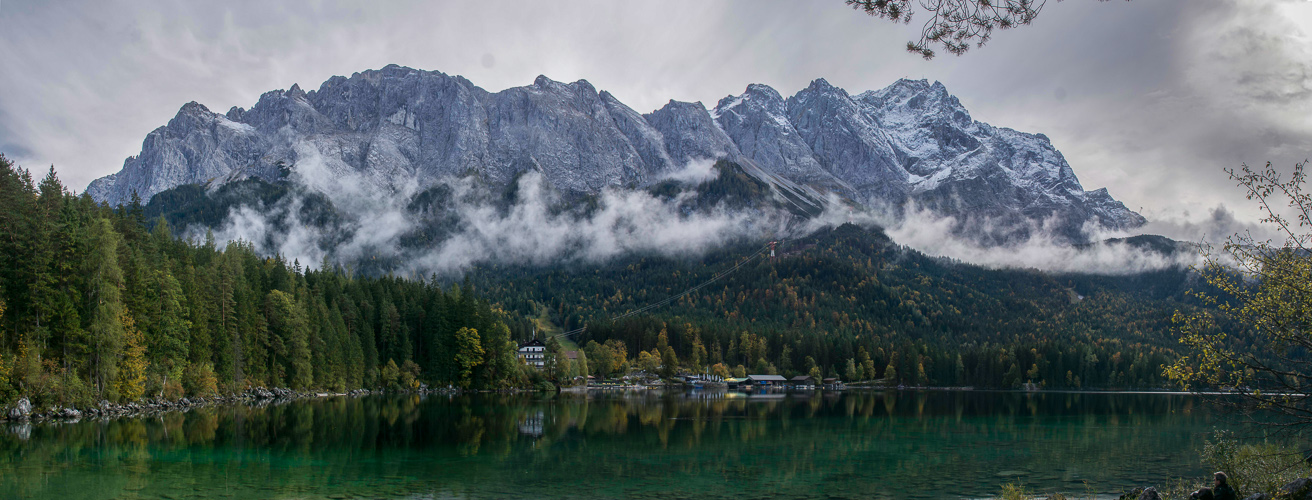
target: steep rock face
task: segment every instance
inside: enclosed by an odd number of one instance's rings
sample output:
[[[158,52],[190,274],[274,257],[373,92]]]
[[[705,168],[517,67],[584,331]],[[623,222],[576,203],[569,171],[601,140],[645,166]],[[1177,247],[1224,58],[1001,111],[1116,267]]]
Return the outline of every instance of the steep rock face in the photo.
[[[1092,219],[1108,228],[1127,229],[1142,225],[1146,220],[1109,197],[1090,200],[1066,160],[1045,135],[1023,133],[974,121],[964,107],[938,82],[901,80],[885,89],[863,93],[857,99],[890,137],[910,181],[910,196],[923,206],[937,212],[989,218],[1004,224],[1026,221],[1045,222],[1056,221],[1060,233],[1077,240],[1083,223]]]
[[[539,76],[533,86],[512,88],[490,96],[488,100],[489,156],[483,167],[493,182],[507,182],[518,172],[530,169],[540,170],[557,189],[580,192],[594,192],[606,186],[635,185],[646,179],[647,167],[641,156],[616,124],[598,92],[586,81],[564,84]]]
[[[784,100],[777,91],[767,85],[751,84],[743,95],[726,97],[717,104],[714,113],[717,122],[728,136],[736,143],[742,156],[753,161],[763,169],[797,182],[812,184],[834,189],[845,188],[846,184],[832,175],[822,167],[812,151],[787,118]]]
[[[616,99],[612,94],[602,91],[600,95],[612,120],[627,140],[630,146],[638,153],[648,172],[658,175],[667,172],[675,167],[675,163],[667,151],[663,134],[642,116]]]
[[[127,158],[121,172],[93,181],[86,190],[93,198],[115,204],[126,202],[134,191],[146,201],[156,193],[180,185],[194,183],[206,183],[214,179],[226,177],[236,171],[257,172],[262,175],[275,176],[277,171],[273,164],[261,158],[269,146],[266,136],[247,124],[230,120],[225,116],[210,112],[205,106],[192,102],[183,106],[168,124],[153,131],[144,139],[141,155]]]
[[[342,160],[336,166],[374,175],[378,181],[385,184],[413,182],[422,187],[444,177],[480,170],[488,151],[489,137],[487,125],[488,117],[483,101],[487,94],[463,78],[393,66],[381,70],[357,73],[348,78],[334,76],[309,96],[309,101],[332,125],[316,137],[317,130],[301,130],[325,157]]]
[[[897,204],[903,201],[908,191],[909,174],[898,164],[895,151],[888,136],[869,113],[862,109],[845,91],[832,86],[825,80],[819,79],[787,101],[787,110],[789,119],[820,165],[834,177],[842,180],[847,191],[860,194],[868,199]]]
[[[722,158],[737,160],[740,155],[738,148],[712,118],[702,103],[698,102],[690,103],[671,100],[665,106],[644,116],[645,120],[661,134],[664,140],[664,146],[671,160],[678,166],[695,159]]]
[[[233,108],[225,114],[213,113],[198,103],[188,103],[167,125],[152,132],[143,142],[141,154],[127,159],[121,172],[94,181],[86,190],[96,199],[120,205],[136,192],[144,199],[183,184],[217,185],[254,176],[276,181],[289,173],[310,186],[328,190],[343,179],[403,195],[425,189],[445,178],[473,176],[502,185],[527,170],[538,170],[553,187],[564,192],[594,193],[608,186],[644,186],[696,159],[724,158],[742,163],[749,173],[769,183],[779,194],[807,192],[812,200],[828,190],[864,204],[901,209],[910,204],[961,219],[963,227],[987,218],[990,226],[1051,227],[1075,241],[1089,222],[1116,230],[1137,227],[1146,221],[1104,190],[1085,191],[1061,153],[1041,134],[1028,134],[975,121],[957,99],[937,82],[901,80],[883,89],[852,95],[820,78],[787,100],[769,86],[752,84],[741,95],[725,97],[709,112],[702,104],[673,101],[645,116],[583,80],[564,84],[541,76],[531,85],[489,93],[461,77],[391,65],[381,69],[334,77],[308,93],[298,87],[265,93],[251,109]]]

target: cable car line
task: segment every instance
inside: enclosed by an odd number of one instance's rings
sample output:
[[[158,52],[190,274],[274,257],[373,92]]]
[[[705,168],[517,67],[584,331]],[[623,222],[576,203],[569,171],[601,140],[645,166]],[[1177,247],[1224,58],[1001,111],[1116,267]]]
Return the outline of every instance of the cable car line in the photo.
[[[779,241],[771,241],[732,267],[717,274],[705,281],[687,289],[682,292],[646,306],[611,317],[609,321],[615,321],[639,314],[666,305],[701,289],[737,270],[743,266],[759,257],[768,251],[771,257],[774,257],[775,246]],[[551,338],[568,337],[583,332],[588,327],[584,327],[554,335]]]

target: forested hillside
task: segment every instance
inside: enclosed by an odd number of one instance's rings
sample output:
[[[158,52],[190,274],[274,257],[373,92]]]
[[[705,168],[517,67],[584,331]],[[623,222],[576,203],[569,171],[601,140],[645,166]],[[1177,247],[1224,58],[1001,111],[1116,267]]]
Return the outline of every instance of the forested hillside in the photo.
[[[114,209],[66,191],[52,170],[37,183],[28,171],[0,160],[0,400],[25,395],[40,401],[80,402],[212,394],[262,385],[339,390],[448,384],[474,388],[522,387],[542,378],[514,359],[515,340],[528,340],[534,328],[587,329],[572,337],[585,351],[577,362],[566,361],[561,343],[553,341],[546,378],[565,384],[584,372],[606,377],[630,371],[804,374],[894,384],[1012,388],[1028,382],[1051,388],[1163,387],[1162,365],[1177,359],[1171,321],[1174,311],[1195,309],[1186,291],[1202,285],[1181,269],[1124,276],[1054,275],[1036,271],[988,269],[926,256],[896,244],[879,230],[847,225],[779,243],[777,258],[758,257],[723,279],[663,307],[616,322],[611,317],[664,300],[731,267],[761,249],[759,242],[737,243],[694,259],[641,254],[597,264],[576,261],[552,266],[485,266],[472,269],[461,287],[384,275],[354,276],[328,261],[309,271],[302,263],[259,254],[251,244],[175,239],[169,220],[203,223],[221,220],[217,207],[242,201],[245,195],[212,206],[203,190],[174,190],[164,195],[190,199],[156,204],[209,209],[163,211],[152,221],[139,201]],[[760,203],[759,183],[719,164],[726,175],[700,186],[696,203]],[[276,184],[254,184],[255,195],[278,196]],[[652,190],[660,196],[674,187],[659,184]]]
[[[852,380],[886,379],[890,383],[1008,388],[1027,382],[1058,388],[1158,387],[1165,385],[1161,365],[1177,358],[1170,317],[1178,309],[1192,309],[1185,292],[1198,284],[1183,268],[1121,277],[1077,275],[1057,276],[1036,271],[992,270],[930,257],[894,244],[882,232],[848,225],[780,244],[777,259],[756,259],[727,277],[664,308],[616,322],[606,319],[676,294],[732,266],[758,248],[746,245],[719,251],[694,262],[653,256],[631,258],[598,268],[487,267],[472,273],[479,290],[513,310],[528,313],[543,305],[564,330],[588,327],[575,338],[580,345],[609,343],[615,349],[589,351],[592,372],[608,369],[594,359],[598,354],[616,359],[611,370],[626,362],[635,366],[662,360],[658,343],[663,332],[682,366],[722,373],[820,374]]]
[[[0,402],[23,394],[38,403],[87,404],[101,399],[132,400],[144,396],[206,395],[258,386],[344,390],[363,387],[416,387],[419,381],[475,387],[501,387],[522,383],[527,374],[516,359],[507,316],[465,287],[442,290],[437,284],[386,277],[353,278],[334,265],[308,271],[301,263],[256,254],[248,243],[187,242],[174,237],[166,220],[148,223],[138,202],[114,210],[84,195],[74,197],[62,186],[53,169],[39,181],[0,155]]]

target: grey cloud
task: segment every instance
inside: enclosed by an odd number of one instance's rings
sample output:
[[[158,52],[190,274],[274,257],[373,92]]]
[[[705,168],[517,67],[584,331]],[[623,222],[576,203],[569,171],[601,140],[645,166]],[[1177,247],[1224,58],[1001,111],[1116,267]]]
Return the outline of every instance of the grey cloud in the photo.
[[[894,241],[929,255],[945,257],[991,268],[1037,269],[1042,271],[1119,275],[1171,268],[1195,266],[1203,262],[1200,254],[1186,251],[1168,255],[1142,249],[1123,242],[1102,242],[1080,247],[1074,247],[1062,243],[1043,227],[1037,227],[1030,239],[1003,246],[982,246],[976,241],[955,236],[952,229],[959,222],[952,218],[937,216],[927,211],[911,209],[902,218],[896,219],[875,215],[874,219],[886,226],[887,233]]]
[[[240,206],[233,209],[214,234],[216,241],[247,241],[264,254],[278,254],[314,267],[325,259],[349,265],[376,258],[390,259],[396,271],[416,275],[454,275],[481,263],[541,265],[562,262],[603,262],[622,255],[655,254],[679,256],[698,255],[729,242],[781,235],[793,230],[794,218],[778,210],[730,210],[721,206],[705,210],[689,210],[683,203],[688,195],[666,200],[641,190],[607,188],[597,198],[593,211],[562,210],[561,200],[538,172],[530,172],[519,179],[514,203],[504,207],[495,194],[469,179],[447,179],[444,183],[451,193],[449,205],[438,209],[450,226],[436,243],[420,248],[402,245],[402,239],[414,231],[424,229],[425,217],[406,208],[416,190],[404,187],[398,191],[384,189],[337,169],[331,162],[307,149],[291,179],[299,188],[296,193],[321,193],[330,200],[346,222],[326,227],[306,223],[299,215],[305,197],[296,194],[270,206]],[[704,180],[702,162],[693,162],[676,177],[693,183]],[[191,227],[186,234],[191,239],[201,238],[205,228]],[[804,227],[807,232],[823,226],[815,223]]]
[[[55,164],[70,186],[81,189],[91,179],[117,170],[150,130],[168,121],[181,104],[195,99],[214,109],[251,105],[263,91],[320,82],[331,76],[395,63],[468,76],[492,91],[529,82],[539,73],[567,82],[584,77],[642,111],[656,109],[670,98],[711,103],[753,82],[766,83],[789,95],[819,76],[850,90],[881,88],[900,77],[941,79],[981,121],[1050,136],[1088,188],[1108,187],[1114,196],[1169,221],[1225,203],[1241,221],[1257,219],[1220,168],[1271,161],[1284,166],[1312,155],[1312,105],[1309,101],[1307,23],[1285,18],[1292,3],[1266,0],[1165,0],[1122,2],[1070,1],[1050,4],[1034,25],[998,33],[986,48],[924,62],[900,49],[920,28],[871,19],[837,2],[745,1],[735,2],[614,3],[597,1],[555,4],[387,2],[365,8],[353,3],[288,4],[273,2],[38,3],[4,2],[0,7],[0,88],[0,128],[6,153],[30,167]]]
[[[1237,235],[1249,235],[1257,241],[1271,241],[1279,244],[1280,235],[1275,232],[1271,226],[1252,222],[1242,221],[1235,217],[1235,213],[1223,205],[1218,205],[1207,211],[1206,215],[1200,218],[1190,218],[1187,213],[1183,217],[1173,218],[1163,218],[1151,221],[1141,229],[1144,233],[1157,234],[1181,241],[1218,245]]]

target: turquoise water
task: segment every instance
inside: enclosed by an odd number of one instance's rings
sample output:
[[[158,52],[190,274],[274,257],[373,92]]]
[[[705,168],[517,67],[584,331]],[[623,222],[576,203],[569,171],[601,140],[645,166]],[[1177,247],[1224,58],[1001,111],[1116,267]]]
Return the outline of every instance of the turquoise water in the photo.
[[[1226,420],[1196,398],[1187,395],[982,392],[864,392],[749,395],[713,392],[682,394],[504,395],[331,397],[257,408],[224,407],[117,421],[0,426],[0,498],[106,499],[283,498],[975,498],[996,495],[1004,482],[1018,481],[1037,491],[1112,493],[1130,485],[1160,484],[1171,477],[1204,475],[1197,455],[1204,439]]]

